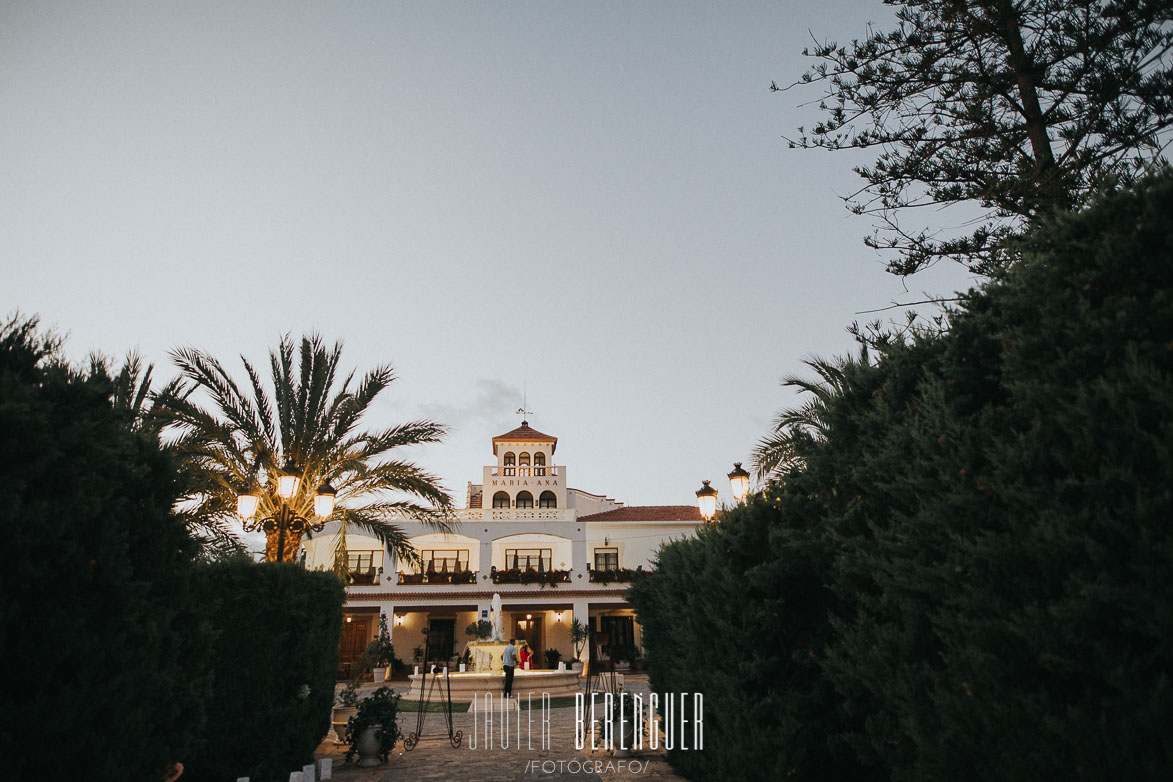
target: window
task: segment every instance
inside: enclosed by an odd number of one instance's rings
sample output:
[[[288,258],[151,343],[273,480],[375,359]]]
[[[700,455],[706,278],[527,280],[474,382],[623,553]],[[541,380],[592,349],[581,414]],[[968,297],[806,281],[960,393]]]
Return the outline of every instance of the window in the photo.
[[[348,574],[350,583],[357,585],[371,585],[375,583],[377,575],[375,568],[377,563],[381,565],[382,557],[380,552],[372,551],[356,551],[348,552],[347,561]]]
[[[530,454],[527,452],[522,452],[519,457],[518,462],[519,465],[530,465]]]
[[[596,570],[617,570],[619,567],[619,559],[618,548],[596,548],[594,554],[595,562],[594,566]]]
[[[348,558],[347,567],[350,572],[360,572],[365,573],[374,569],[375,551],[355,551],[353,552],[348,552]]]
[[[534,504],[532,494],[527,491],[522,491],[517,494],[515,508],[533,508]]]
[[[503,466],[512,466],[516,464],[516,458],[514,452],[505,452],[503,460]]]
[[[546,459],[545,454],[541,452],[536,452],[533,457],[533,461],[534,465],[542,466],[546,466]]]
[[[422,550],[421,555],[424,562],[424,570],[440,573],[447,572],[459,572],[468,570],[469,550]]]
[[[556,495],[550,491],[543,491],[539,498],[539,508],[556,508]]]
[[[509,496],[506,492],[500,491],[494,494],[492,502],[492,506],[494,509],[503,508],[507,509],[510,508],[510,500]]]
[[[532,568],[536,570],[549,570],[551,566],[551,555],[552,549],[544,548],[542,549],[506,549],[506,568],[518,568],[523,569]]]

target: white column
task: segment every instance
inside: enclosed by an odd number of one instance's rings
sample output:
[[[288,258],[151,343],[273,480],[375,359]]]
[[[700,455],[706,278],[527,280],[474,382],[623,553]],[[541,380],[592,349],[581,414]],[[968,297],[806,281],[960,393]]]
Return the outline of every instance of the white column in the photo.
[[[583,535],[572,539],[572,558],[573,562],[571,566],[574,570],[574,581],[577,587],[581,587],[587,583],[588,576],[587,567],[588,559],[587,544],[585,538],[585,528]],[[576,577],[580,574],[582,575],[582,580]]]
[[[482,585],[486,585],[490,589],[494,586],[487,578],[482,580],[481,576],[488,576],[492,565],[492,539],[480,540],[479,552],[480,560],[480,567],[478,575],[478,580]]]

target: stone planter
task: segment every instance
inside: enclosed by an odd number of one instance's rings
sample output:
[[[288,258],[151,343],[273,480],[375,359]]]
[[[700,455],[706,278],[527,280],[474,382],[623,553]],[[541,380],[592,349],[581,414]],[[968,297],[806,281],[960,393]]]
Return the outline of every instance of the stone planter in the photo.
[[[365,728],[359,735],[356,744],[359,758],[356,766],[364,768],[380,765],[380,736],[381,726],[376,725]]]
[[[625,720],[622,727],[623,738],[621,742],[616,736],[616,741],[613,756],[617,758],[627,758],[632,756],[632,752],[631,748],[634,746],[636,734],[636,726],[631,720]],[[616,732],[619,733],[619,725],[616,725]],[[621,748],[621,744],[627,748]]]
[[[570,665],[570,669],[576,673],[581,674],[584,666],[582,660],[577,660],[572,661]]]
[[[372,672],[373,680],[376,685],[378,685],[385,681],[387,677],[387,667],[373,667]]]
[[[344,742],[349,718],[357,713],[357,706],[335,706],[333,710],[332,725],[338,742]]]

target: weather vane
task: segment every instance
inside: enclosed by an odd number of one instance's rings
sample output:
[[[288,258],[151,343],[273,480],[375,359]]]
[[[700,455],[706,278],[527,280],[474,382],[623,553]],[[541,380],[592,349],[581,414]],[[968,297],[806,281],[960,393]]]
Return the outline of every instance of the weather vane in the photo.
[[[514,413],[523,417],[522,423],[524,426],[527,422],[527,416],[532,414],[532,411],[527,411],[527,387],[525,381],[523,381],[523,405]]]

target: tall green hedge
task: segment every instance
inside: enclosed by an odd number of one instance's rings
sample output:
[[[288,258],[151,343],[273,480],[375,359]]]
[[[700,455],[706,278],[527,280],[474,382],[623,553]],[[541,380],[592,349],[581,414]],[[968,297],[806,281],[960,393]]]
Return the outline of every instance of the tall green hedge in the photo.
[[[294,564],[260,563],[239,558],[202,566],[197,578],[207,614],[218,634],[214,646],[208,650],[215,675],[203,750],[185,764],[184,780],[209,782],[246,776],[257,782],[287,779],[290,771],[312,762],[313,752],[330,728],[342,619],[343,585],[333,573],[307,571]]]
[[[171,509],[177,495],[175,469],[154,441],[135,434],[111,406],[112,382],[100,368],[84,375],[60,363],[51,340],[37,333],[35,320],[12,319],[0,326],[0,534],[5,558],[0,577],[0,749],[5,779],[161,779],[167,763],[184,760],[197,743],[205,718],[203,702],[208,683],[208,663],[203,653],[210,639],[191,586],[191,564],[197,548]]]
[[[872,341],[870,354],[844,364],[844,380],[822,418],[824,437],[804,445],[800,465],[696,539],[664,548],[657,573],[630,590],[643,622],[654,688],[705,690],[710,739],[703,753],[674,753],[673,762],[696,779],[742,776],[801,779],[1164,779],[1173,761],[1173,604],[1173,182],[1165,178],[1110,197],[1031,236],[1021,265],[964,298],[946,330]],[[719,649],[709,661],[697,647]]]

